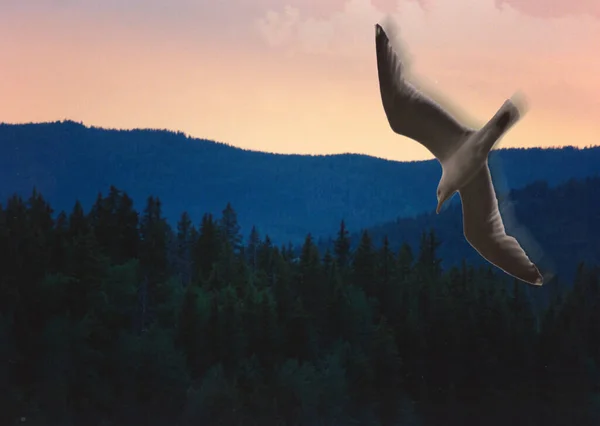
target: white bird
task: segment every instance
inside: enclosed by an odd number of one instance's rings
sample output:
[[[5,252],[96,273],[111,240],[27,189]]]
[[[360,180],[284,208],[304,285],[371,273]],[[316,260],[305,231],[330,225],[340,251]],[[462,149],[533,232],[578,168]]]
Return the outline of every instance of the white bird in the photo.
[[[488,154],[498,140],[519,120],[521,115],[515,99],[507,100],[493,117],[479,130],[469,128],[459,123],[452,115],[406,80],[403,71],[404,66],[383,28],[376,24],[376,49],[378,73],[382,102],[389,124],[394,132],[419,142],[435,156],[442,166],[442,174],[437,190],[437,214],[441,207],[455,192],[459,192],[462,204],[464,236],[471,246],[476,249],[483,258],[512,276],[532,285],[543,285],[543,278],[537,267],[530,260],[515,238],[506,234],[488,165]]]

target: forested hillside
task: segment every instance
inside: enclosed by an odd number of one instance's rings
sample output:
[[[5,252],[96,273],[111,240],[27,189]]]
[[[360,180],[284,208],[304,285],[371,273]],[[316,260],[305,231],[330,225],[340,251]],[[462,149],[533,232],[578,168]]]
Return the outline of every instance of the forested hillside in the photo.
[[[184,213],[173,230],[165,221],[160,200],[152,196],[138,215],[130,197],[114,188],[87,212],[78,202],[71,212],[55,214],[40,192],[26,200],[14,195],[0,207],[0,395],[0,424],[14,424],[21,419],[31,425],[355,425],[597,425],[600,419],[600,287],[598,269],[579,267],[570,292],[557,296],[547,311],[534,316],[526,294],[540,290],[515,281],[508,292],[501,284],[507,276],[464,263],[457,268],[442,269],[436,233],[425,233],[415,251],[405,244],[396,252],[387,241],[377,250],[369,233],[363,233],[357,248],[351,252],[348,233],[340,233],[331,252],[320,253],[309,234],[298,259],[254,230],[242,245],[235,209],[229,204],[218,217],[206,214],[199,223]]]
[[[500,205],[507,233],[517,237],[532,259],[540,264],[543,269],[565,279],[562,284],[566,285],[572,280],[578,263],[582,261],[600,266],[600,177],[579,180],[574,179],[553,188],[543,181],[533,183],[524,188],[515,190],[501,198]],[[423,230],[433,229],[441,242],[439,251],[444,267],[459,266],[463,259],[474,265],[485,265],[486,261],[466,242],[463,234],[461,205],[459,196],[455,195],[450,206],[439,214],[432,213],[420,215],[414,218],[399,218],[394,221],[367,228],[376,246],[380,247],[384,237],[388,237],[392,248],[397,251],[405,241],[414,249],[419,245]],[[320,240],[319,246],[321,250],[333,247],[334,233],[332,237]],[[351,232],[351,247],[357,247],[361,236],[360,232]],[[554,287],[562,285],[554,281],[541,292],[547,299]]]
[[[99,192],[107,192],[111,183],[128,192],[138,210],[143,209],[147,194],[153,194],[162,199],[164,215],[173,227],[181,211],[187,211],[196,223],[206,211],[216,216],[229,201],[236,206],[245,233],[253,225],[279,243],[301,243],[306,234],[327,235],[343,218],[351,229],[359,229],[394,219],[432,211],[435,207],[435,190],[442,171],[436,161],[401,163],[360,155],[332,155],[328,156],[280,155],[247,151],[210,141],[190,138],[181,133],[153,130],[120,131],[86,127],[70,121],[52,123],[15,125],[0,124],[0,199],[5,199],[15,193],[27,198],[35,186],[58,209],[70,210],[78,198],[86,210],[90,208]],[[510,188],[520,188],[536,180],[544,180],[553,186],[573,178],[584,178],[600,171],[600,148],[579,149],[561,149],[501,150],[492,154],[492,167],[500,191]],[[398,143],[415,143],[398,138]]]

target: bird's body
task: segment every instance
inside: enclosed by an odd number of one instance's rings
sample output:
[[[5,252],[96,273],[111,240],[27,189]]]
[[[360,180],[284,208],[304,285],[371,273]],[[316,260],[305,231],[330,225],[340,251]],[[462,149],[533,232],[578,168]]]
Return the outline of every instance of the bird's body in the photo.
[[[468,183],[485,163],[487,156],[479,143],[479,138],[476,137],[476,133],[467,138],[454,155],[450,156],[440,163],[442,167],[442,176],[441,180],[448,189],[450,196]]]
[[[435,156],[442,166],[442,174],[437,192],[438,204],[436,210],[438,214],[442,204],[458,191],[462,201],[464,235],[468,242],[486,259],[509,274],[530,284],[542,285],[543,279],[538,269],[529,259],[514,237],[506,235],[487,162],[489,152],[501,137],[519,120],[521,115],[519,109],[513,100],[507,100],[493,117],[479,130],[470,129],[460,123],[439,105],[419,91],[404,78],[403,64],[382,27],[376,24],[376,42],[378,73],[383,106],[390,125],[394,132],[415,140],[425,146]]]
[[[469,183],[474,176],[480,171],[482,167],[486,167],[489,153],[496,142],[519,117],[519,113],[517,109],[510,101],[506,101],[495,116],[483,127],[478,131],[470,131],[466,133],[464,138],[456,143],[457,147],[452,153],[441,160],[438,159],[442,167],[442,177],[443,187],[447,187],[447,198],[440,200],[443,202],[453,194]],[[510,117],[507,121],[504,117]]]

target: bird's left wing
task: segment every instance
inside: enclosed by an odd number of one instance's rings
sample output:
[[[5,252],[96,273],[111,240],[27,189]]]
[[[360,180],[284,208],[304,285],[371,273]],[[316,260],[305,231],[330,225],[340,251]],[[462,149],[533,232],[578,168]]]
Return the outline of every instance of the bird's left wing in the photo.
[[[535,264],[530,259],[515,238],[506,234],[504,225],[498,207],[496,195],[487,162],[478,173],[459,191],[462,203],[464,235],[468,242],[488,261],[514,277],[533,285],[543,285],[543,278]]]

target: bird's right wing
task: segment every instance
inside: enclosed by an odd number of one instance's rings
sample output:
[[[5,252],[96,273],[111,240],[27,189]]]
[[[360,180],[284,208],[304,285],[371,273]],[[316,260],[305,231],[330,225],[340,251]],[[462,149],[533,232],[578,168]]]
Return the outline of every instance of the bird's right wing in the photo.
[[[393,131],[399,134],[410,138],[422,144],[441,161],[451,154],[474,131],[461,124],[438,104],[417,89],[404,78],[402,61],[393,46],[383,28],[377,23],[376,28],[376,48],[378,75],[383,106],[389,123]]]
[[[464,235],[468,242],[488,261],[514,277],[533,285],[542,285],[543,278],[538,269],[530,260],[515,238],[506,234],[504,225],[498,209],[498,204],[489,169],[486,163],[478,173],[459,191],[462,203]]]

